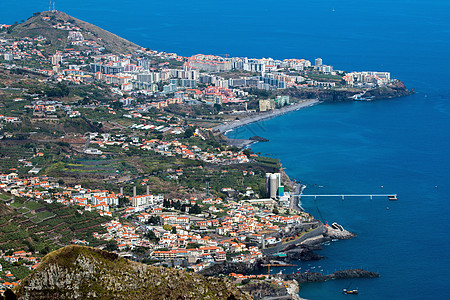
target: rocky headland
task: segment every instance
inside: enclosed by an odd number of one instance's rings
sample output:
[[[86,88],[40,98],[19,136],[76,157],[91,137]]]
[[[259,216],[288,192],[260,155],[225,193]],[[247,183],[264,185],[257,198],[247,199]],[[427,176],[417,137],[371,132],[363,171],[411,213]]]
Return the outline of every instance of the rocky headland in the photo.
[[[335,228],[331,226],[325,226],[326,230],[324,234],[324,237],[327,239],[340,239],[338,240],[346,239],[350,239],[356,236],[357,235],[353,233],[342,228],[342,230],[338,228]]]
[[[130,261],[120,257],[116,254],[90,247],[75,246],[71,245],[57,250],[45,256],[41,264],[13,290],[19,299],[88,299],[92,298],[105,299],[216,299],[252,299],[249,295],[240,291],[233,283],[226,279],[212,278],[207,278],[199,274],[170,268],[155,267]]]
[[[288,89],[281,92],[284,95],[288,95],[291,97],[298,99],[315,99],[326,102],[334,102],[353,101],[353,96],[364,93],[364,97],[371,100],[395,98],[402,97],[414,94],[414,89],[408,90],[403,82],[397,80],[385,86],[365,90],[359,89],[344,89],[340,90],[322,89]]]

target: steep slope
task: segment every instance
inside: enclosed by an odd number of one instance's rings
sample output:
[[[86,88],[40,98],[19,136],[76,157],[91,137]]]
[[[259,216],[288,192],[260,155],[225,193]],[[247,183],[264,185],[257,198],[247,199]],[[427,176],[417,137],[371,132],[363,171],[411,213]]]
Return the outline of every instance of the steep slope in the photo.
[[[2,203],[0,203],[0,216],[7,215],[13,212],[13,209],[12,209],[6,205]]]
[[[25,278],[14,291],[20,299],[87,299],[91,298],[102,299],[251,299],[247,294],[243,294],[230,282],[223,280],[211,278],[206,278],[201,275],[175,269],[154,267],[129,261],[119,257],[115,254],[90,247],[76,246],[72,245],[62,248],[47,255],[35,271]]]
[[[55,12],[47,11],[39,14],[35,14],[23,23],[13,26],[7,33],[7,37],[18,37],[22,38],[26,37],[35,38],[41,36],[45,37],[54,46],[58,48],[64,47],[68,45],[68,36],[69,30],[64,26],[67,21],[68,27],[78,27],[86,40],[93,41],[100,46],[113,53],[126,53],[133,52],[141,47],[101,28],[73,17],[62,12],[57,11]]]

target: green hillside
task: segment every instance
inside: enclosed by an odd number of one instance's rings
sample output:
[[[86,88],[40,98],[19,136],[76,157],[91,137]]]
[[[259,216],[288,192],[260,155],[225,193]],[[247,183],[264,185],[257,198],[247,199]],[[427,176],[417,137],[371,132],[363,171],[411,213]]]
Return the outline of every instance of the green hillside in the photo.
[[[20,199],[16,199],[8,206],[0,202],[0,249],[5,250],[11,249],[31,251],[38,251],[45,254],[50,250],[59,248],[59,247],[70,244],[73,239],[79,239],[88,241],[93,246],[102,244],[102,242],[92,237],[93,232],[103,233],[105,229],[99,225],[109,220],[105,217],[101,217],[97,212],[84,212],[80,214],[75,207],[69,207],[56,203],[49,204],[43,201],[39,201]]]
[[[72,246],[62,248],[47,255],[39,266],[14,289],[19,298],[28,299],[88,299],[92,298],[103,299],[228,299],[252,299],[247,295],[239,291],[236,286],[225,279],[207,278],[195,273],[191,273],[181,270],[149,266],[120,258],[117,254],[89,247]]]
[[[61,50],[68,46],[71,47],[69,43],[68,36],[69,30],[53,28],[59,24],[63,25],[66,23],[78,27],[86,40],[94,41],[111,53],[126,53],[133,52],[141,47],[103,29],[89,23],[80,20],[59,11],[53,12],[47,11],[40,13],[36,13],[23,23],[13,25],[6,33],[6,37],[11,38],[22,38],[26,37],[35,38],[41,36],[46,38],[50,49],[49,51],[53,54],[55,49]]]

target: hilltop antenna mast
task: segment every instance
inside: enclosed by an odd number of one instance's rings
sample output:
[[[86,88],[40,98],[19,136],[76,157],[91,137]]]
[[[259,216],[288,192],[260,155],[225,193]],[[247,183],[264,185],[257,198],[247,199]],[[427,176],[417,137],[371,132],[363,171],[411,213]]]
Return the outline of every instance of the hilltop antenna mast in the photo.
[[[50,0],[49,9],[49,11],[51,11],[52,5],[52,0]]]
[[[53,12],[57,11],[55,9],[55,1],[53,1]]]

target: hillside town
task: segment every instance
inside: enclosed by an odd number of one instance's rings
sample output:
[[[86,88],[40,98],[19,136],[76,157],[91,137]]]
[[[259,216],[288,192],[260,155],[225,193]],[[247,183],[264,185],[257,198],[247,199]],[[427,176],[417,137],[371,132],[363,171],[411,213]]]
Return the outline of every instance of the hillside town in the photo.
[[[303,185],[288,178],[279,161],[254,152],[247,147],[256,141],[265,142],[262,137],[241,141],[228,139],[218,127],[251,117],[269,117],[284,108],[318,102],[319,93],[350,93],[346,99],[370,100],[366,93],[398,82],[387,72],[344,72],[325,64],[322,60],[254,58],[199,54],[187,57],[134,46],[128,52],[118,53],[104,45],[97,33],[59,12],[37,13],[26,22],[34,22],[55,32],[53,37],[40,33],[22,34],[20,24],[0,25],[0,175],[0,292],[13,287],[39,264],[43,256],[51,251],[70,244],[87,245],[114,252],[123,257],[153,265],[200,271],[225,263],[250,264],[278,255],[289,246],[323,234],[323,223],[301,209],[298,202]],[[251,278],[232,272],[230,276],[241,279]],[[306,90],[307,98],[297,96]]]

